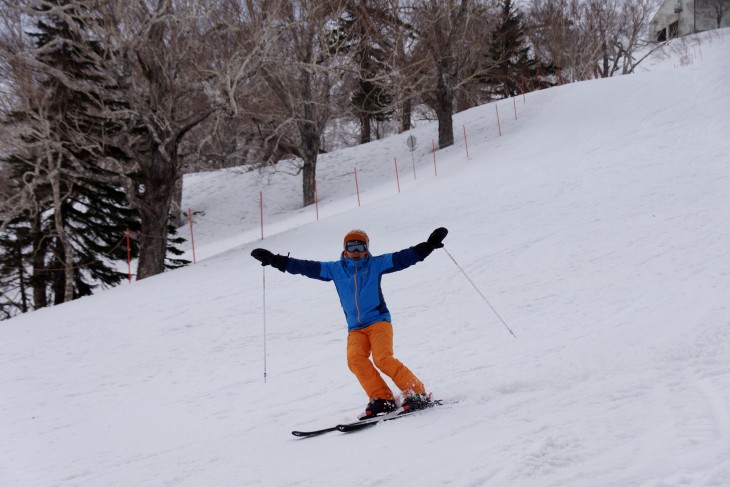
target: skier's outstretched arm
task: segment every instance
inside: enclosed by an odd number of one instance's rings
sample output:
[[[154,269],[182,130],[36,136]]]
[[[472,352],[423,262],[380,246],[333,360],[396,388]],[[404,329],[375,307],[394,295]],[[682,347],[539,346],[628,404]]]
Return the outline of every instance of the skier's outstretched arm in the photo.
[[[440,227],[433,231],[425,242],[422,242],[414,246],[392,254],[393,267],[385,272],[395,272],[406,268],[418,262],[422,261],[427,257],[435,250],[443,247],[443,241],[449,232],[446,228]]]
[[[288,263],[289,257],[281,255],[276,255],[269,251],[261,248],[257,248],[251,252],[251,256],[261,262],[262,266],[270,265],[275,268],[276,268],[282,272],[285,272]]]
[[[270,265],[276,268],[282,272],[288,272],[292,274],[299,274],[310,278],[328,281],[332,279],[327,272],[327,268],[323,266],[323,262],[296,259],[281,255],[275,254],[265,249],[257,248],[252,251],[251,255],[262,263],[262,266]]]
[[[424,260],[428,256],[435,250],[444,246],[443,241],[449,232],[445,227],[440,227],[433,231],[425,242],[420,243],[415,246],[414,247]]]

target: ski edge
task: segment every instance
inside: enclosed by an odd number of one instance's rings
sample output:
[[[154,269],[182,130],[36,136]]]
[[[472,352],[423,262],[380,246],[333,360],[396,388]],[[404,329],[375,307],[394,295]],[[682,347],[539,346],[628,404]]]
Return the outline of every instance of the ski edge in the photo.
[[[357,431],[377,424],[381,422],[396,419],[405,416],[424,411],[432,407],[447,404],[442,400],[434,400],[432,405],[425,409],[421,409],[413,411],[409,411],[405,410],[401,407],[396,410],[386,414],[349,423],[343,423],[332,427],[324,428],[319,430],[305,431],[292,431],[292,435],[300,438],[304,438],[318,436],[330,432],[337,431],[345,433]]]
[[[439,406],[444,404],[443,400],[434,400],[428,408],[413,410],[415,411],[406,410],[401,407],[394,411],[383,415],[351,423],[337,425],[337,430],[344,433],[357,431],[362,429],[382,422],[396,419],[413,414],[422,412],[436,406]]]

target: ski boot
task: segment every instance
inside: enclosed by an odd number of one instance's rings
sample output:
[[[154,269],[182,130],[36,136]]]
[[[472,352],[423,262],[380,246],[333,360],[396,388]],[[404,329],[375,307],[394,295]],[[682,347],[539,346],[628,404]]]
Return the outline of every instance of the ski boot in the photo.
[[[358,418],[361,420],[366,419],[381,415],[386,414],[393,411],[397,409],[396,404],[394,400],[385,400],[377,398],[373,398],[368,404],[363,415]]]
[[[431,399],[430,394],[420,394],[414,393],[405,397],[402,406],[405,412],[411,412],[432,407],[434,404]]]

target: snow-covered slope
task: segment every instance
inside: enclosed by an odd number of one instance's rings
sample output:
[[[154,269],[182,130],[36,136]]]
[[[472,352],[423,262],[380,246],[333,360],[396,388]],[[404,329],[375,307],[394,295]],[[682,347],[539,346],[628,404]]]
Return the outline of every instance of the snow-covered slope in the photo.
[[[730,30],[702,34],[691,58],[672,56],[637,75],[572,84],[499,102],[502,136],[498,134],[494,103],[456,116],[457,145],[437,152],[438,173],[435,177],[431,145],[435,124],[414,129],[416,178],[404,135],[323,156],[319,168],[319,208],[300,208],[299,180],[280,173],[262,175],[232,170],[187,177],[185,206],[202,213],[195,217],[196,265],[0,323],[0,486],[249,486],[334,485],[577,486],[730,486],[730,89]],[[351,435],[333,434],[301,441],[290,435],[290,430],[322,427],[352,419],[368,401],[345,364],[345,324],[333,285],[261,268],[248,254],[258,246],[305,259],[336,260],[345,231],[358,226],[369,231],[373,253],[392,251],[423,241],[439,225],[451,230],[445,246],[518,337],[513,338],[445,252],[439,250],[418,266],[383,278],[384,292],[394,318],[396,353],[447,406]],[[259,194],[264,196],[265,240],[260,241]],[[396,188],[394,159],[398,159],[401,193]],[[354,168],[358,170],[361,206],[355,192]]]

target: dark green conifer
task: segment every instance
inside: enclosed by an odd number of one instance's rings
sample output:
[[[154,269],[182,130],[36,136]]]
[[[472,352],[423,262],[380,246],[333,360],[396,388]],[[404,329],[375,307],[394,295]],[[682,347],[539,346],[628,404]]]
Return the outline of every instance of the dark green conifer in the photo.
[[[530,48],[526,40],[523,15],[511,0],[503,0],[498,25],[492,35],[491,43],[489,47],[489,57],[494,66],[490,71],[490,75],[481,81],[489,85],[493,98],[506,98],[526,92],[554,85],[550,80],[556,72],[556,68],[549,64],[542,64],[531,56]]]
[[[114,95],[114,87],[97,69],[97,63],[105,56],[101,45],[85,36],[85,23],[93,21],[82,8],[66,0],[57,0],[58,15],[46,1],[36,9],[40,19],[29,34],[34,40],[37,50],[36,60],[44,66],[37,77],[45,95],[44,100],[34,100],[30,113],[46,113],[43,122],[51,126],[51,135],[32,130],[38,119],[25,112],[15,112],[3,123],[26,127],[21,138],[27,148],[40,147],[44,150],[26,150],[6,157],[4,161],[9,168],[16,184],[26,185],[34,204],[11,222],[0,239],[0,245],[8,250],[2,263],[2,274],[32,287],[34,309],[66,301],[65,286],[67,272],[73,272],[73,299],[90,294],[95,287],[117,285],[128,273],[119,271],[117,261],[127,260],[126,230],[138,231],[139,214],[130,207],[121,183],[123,176],[114,170],[130,165],[126,153],[114,144],[114,135],[124,128],[109,119],[108,114],[124,108]],[[58,168],[57,179],[62,197],[60,208],[56,208],[47,174],[34,168],[43,167],[48,157],[52,157]],[[73,250],[73,261],[69,264],[53,217],[60,210],[64,232]],[[18,309],[28,311],[29,296],[26,292]],[[137,244],[132,244],[131,255],[138,255]]]

